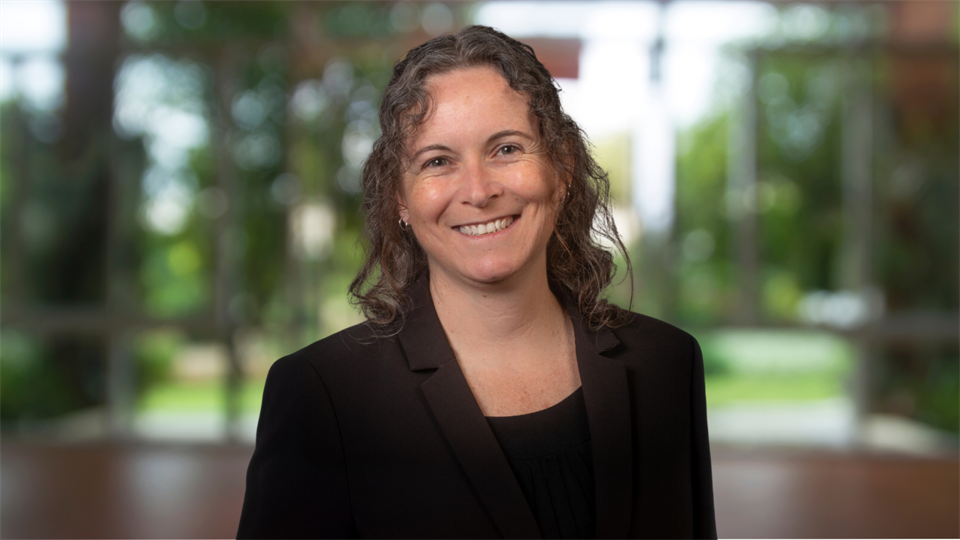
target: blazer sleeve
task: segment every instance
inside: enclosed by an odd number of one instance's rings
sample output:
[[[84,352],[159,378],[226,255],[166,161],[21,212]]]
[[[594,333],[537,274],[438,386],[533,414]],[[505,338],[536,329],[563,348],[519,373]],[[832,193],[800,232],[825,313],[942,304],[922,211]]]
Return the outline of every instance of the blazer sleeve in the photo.
[[[707,422],[703,359],[701,349],[696,339],[691,338],[693,342],[693,365],[691,386],[692,452],[692,466],[694,515],[694,538],[717,538],[712,483],[712,473]]]
[[[358,536],[352,516],[343,450],[337,421],[330,396],[320,376],[310,362],[298,355],[291,355],[278,361],[271,367],[266,380],[254,451],[246,476],[246,489],[237,538],[346,538]]]

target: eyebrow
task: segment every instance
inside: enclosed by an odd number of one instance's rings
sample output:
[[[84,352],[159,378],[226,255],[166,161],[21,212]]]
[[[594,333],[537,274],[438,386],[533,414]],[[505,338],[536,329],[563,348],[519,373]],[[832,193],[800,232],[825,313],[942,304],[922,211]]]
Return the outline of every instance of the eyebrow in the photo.
[[[415,152],[411,157],[411,161],[416,160],[417,157],[424,153],[436,150],[442,151],[446,151],[450,152],[452,151],[449,147],[442,145],[438,144],[434,144],[422,148]]]
[[[510,136],[519,136],[532,141],[535,140],[532,136],[524,132],[516,130],[503,130],[494,134],[487,139],[487,144],[502,138]],[[416,160],[417,157],[427,152],[434,151],[442,151],[453,152],[450,148],[444,145],[434,144],[419,149],[411,156],[411,160]]]

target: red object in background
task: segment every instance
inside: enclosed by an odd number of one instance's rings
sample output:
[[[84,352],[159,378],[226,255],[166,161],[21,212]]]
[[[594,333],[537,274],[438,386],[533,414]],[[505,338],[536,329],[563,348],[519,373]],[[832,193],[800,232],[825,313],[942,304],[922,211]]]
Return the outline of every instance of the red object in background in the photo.
[[[912,147],[920,147],[956,138],[958,110],[957,94],[960,89],[960,73],[957,68],[958,56],[953,34],[958,8],[955,2],[915,0],[894,2],[889,5],[890,41],[899,46],[891,58],[890,68],[891,94],[890,99],[898,130],[903,136],[903,142]]]
[[[579,59],[581,47],[581,42],[577,39],[526,38],[518,40],[533,48],[539,61],[545,66],[554,78],[577,79],[579,74]]]

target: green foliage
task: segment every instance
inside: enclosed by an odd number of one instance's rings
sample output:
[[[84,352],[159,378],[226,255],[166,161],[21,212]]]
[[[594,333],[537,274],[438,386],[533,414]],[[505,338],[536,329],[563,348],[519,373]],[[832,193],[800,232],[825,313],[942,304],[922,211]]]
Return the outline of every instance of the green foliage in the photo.
[[[960,434],[960,358],[955,344],[943,347],[924,345],[911,346],[894,344],[886,347],[881,351],[876,378],[877,394],[874,398],[873,411],[915,418],[935,428]]]
[[[390,6],[371,2],[352,2],[348,3],[339,3],[323,15],[323,27],[327,34],[336,38],[384,38],[393,35],[395,31],[390,20]]]
[[[960,435],[960,374],[956,362],[953,367],[952,373],[944,373],[943,377],[929,382],[918,392],[919,398],[917,418],[921,421],[934,427],[955,433]]]
[[[11,169],[12,160],[7,158],[7,153],[14,153],[20,151],[16,138],[12,144],[10,137],[16,133],[11,121],[0,121],[0,140],[4,141],[3,147],[0,151],[0,215],[5,214],[10,206],[10,197],[16,185]],[[0,102],[0,118],[9,118],[9,115],[16,114],[14,108],[16,104],[10,101]]]
[[[805,291],[836,290],[843,287],[838,279],[841,262],[840,249],[843,236],[842,206],[840,92],[843,87],[843,70],[837,59],[772,53],[763,56],[757,73],[760,117],[758,134],[759,174],[756,197],[765,280],[762,289],[764,314],[772,320],[795,320],[797,302]]]
[[[729,119],[727,114],[723,113],[707,119],[683,132],[679,136],[677,163],[677,211],[675,260],[678,292],[677,299],[677,318],[687,324],[713,324],[726,320],[732,308],[734,289],[730,229],[724,204],[727,187],[727,138]]]
[[[3,143],[0,147],[0,245],[6,246],[10,245],[13,228],[10,217],[11,200],[22,187],[18,183],[12,169],[14,163],[12,156],[22,153],[21,145],[24,139],[17,137],[19,127],[11,121],[11,117],[18,114],[16,102],[10,101],[5,101],[0,104],[0,139]],[[9,289],[11,272],[16,272],[16,264],[11,264],[7,254],[9,247],[0,258],[0,298],[3,298]]]
[[[32,336],[10,329],[3,329],[0,338],[0,420],[4,421],[3,429],[15,427],[28,430],[31,423],[47,419],[59,417],[97,404],[103,391],[103,372],[99,357],[104,352],[88,339],[63,339],[58,342],[43,342]],[[76,353],[72,358],[64,358],[57,355],[65,349],[69,349]],[[18,427],[11,422],[19,422]]]
[[[186,338],[181,332],[171,329],[161,329],[140,334],[135,341],[134,347],[137,369],[137,395],[142,396],[145,391],[153,385],[160,384],[170,380],[172,372],[174,358],[176,354],[186,343]]]
[[[203,272],[205,263],[197,244],[188,240],[181,240],[175,243],[161,242],[152,252],[148,252],[141,270],[144,288],[144,307],[148,313],[164,318],[170,318],[196,312],[208,304],[210,289],[208,272]]]
[[[288,6],[282,3],[261,1],[241,2],[198,2],[185,5],[175,2],[152,1],[146,2],[128,3],[128,7],[133,3],[139,8],[140,24],[136,25],[141,31],[128,36],[143,45],[164,46],[184,44],[197,47],[209,43],[219,43],[226,40],[271,37],[285,34],[288,17]]]

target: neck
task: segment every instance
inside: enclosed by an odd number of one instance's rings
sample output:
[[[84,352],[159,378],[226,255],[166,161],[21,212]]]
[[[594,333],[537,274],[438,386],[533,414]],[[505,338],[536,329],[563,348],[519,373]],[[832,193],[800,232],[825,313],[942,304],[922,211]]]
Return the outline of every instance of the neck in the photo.
[[[495,284],[482,284],[470,286],[453,282],[441,273],[431,274],[430,289],[439,318],[451,344],[459,358],[468,357],[484,362],[516,361],[516,354],[505,355],[506,350],[514,352],[555,340],[566,330],[566,313],[549,288],[544,264],[542,273],[523,280],[511,280]]]

